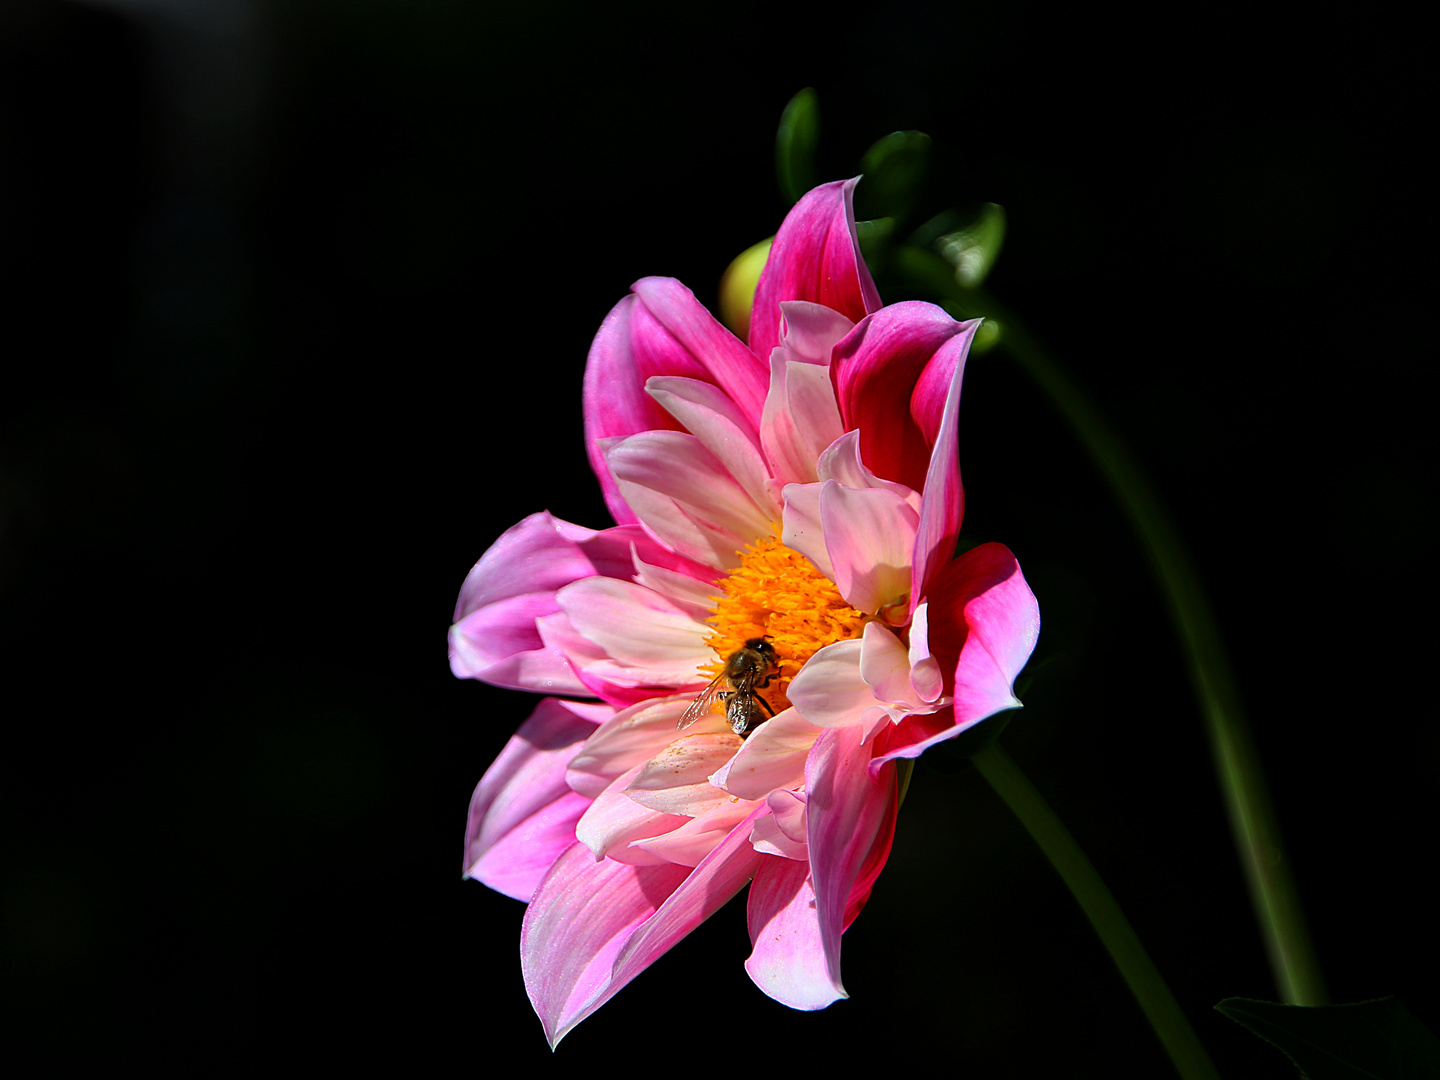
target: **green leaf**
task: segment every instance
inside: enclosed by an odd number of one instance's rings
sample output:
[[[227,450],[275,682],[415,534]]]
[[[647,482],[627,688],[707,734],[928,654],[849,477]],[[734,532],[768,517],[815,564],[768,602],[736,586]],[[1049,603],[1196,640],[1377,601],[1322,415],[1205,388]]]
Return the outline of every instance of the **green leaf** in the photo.
[[[970,223],[960,228],[940,234],[930,241],[929,246],[953,267],[957,282],[963,288],[973,288],[983,283],[996,262],[1003,243],[1006,221],[1004,208],[994,203],[985,203]]]
[[[928,135],[917,131],[900,131],[883,137],[869,148],[862,159],[861,168],[864,178],[856,193],[857,215],[865,217],[890,217],[901,223],[907,219],[922,194],[928,170],[931,141]]]
[[[818,96],[813,88],[806,87],[792,97],[783,111],[776,137],[776,158],[777,180],[782,193],[792,205],[816,185],[816,161],[820,130]]]
[[[1395,997],[1357,1003],[1315,1007],[1282,1004],[1242,998],[1226,998],[1214,1008],[1282,1050],[1308,1080],[1419,1080],[1440,1077],[1440,1041],[1405,1009]]]

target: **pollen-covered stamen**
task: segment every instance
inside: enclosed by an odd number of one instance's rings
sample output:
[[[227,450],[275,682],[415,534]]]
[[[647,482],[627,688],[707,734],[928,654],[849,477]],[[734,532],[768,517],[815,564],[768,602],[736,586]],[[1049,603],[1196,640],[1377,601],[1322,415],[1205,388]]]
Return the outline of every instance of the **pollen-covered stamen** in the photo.
[[[778,712],[789,706],[786,688],[801,668],[819,649],[836,642],[860,637],[870,617],[845,603],[834,583],[825,577],[808,558],[789,548],[773,536],[760,539],[740,552],[741,564],[717,584],[722,593],[716,597],[715,614],[707,620],[715,629],[707,641],[720,658],[700,669],[710,678],[719,674],[727,657],[753,638],[768,637],[780,661],[780,675],[767,687],[756,691]]]

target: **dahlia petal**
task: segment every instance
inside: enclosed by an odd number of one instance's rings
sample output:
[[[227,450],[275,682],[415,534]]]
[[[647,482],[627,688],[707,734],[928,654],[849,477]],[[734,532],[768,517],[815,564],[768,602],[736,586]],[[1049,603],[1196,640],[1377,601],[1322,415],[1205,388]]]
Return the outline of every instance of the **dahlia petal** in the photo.
[[[762,858],[747,843],[752,821],[767,809],[761,804],[742,820],[692,871],[682,866],[626,867],[610,862],[588,863],[588,854],[580,844],[566,852],[552,869],[527,911],[522,936],[522,963],[527,989],[552,1046],[731,898],[753,876]]]
[[[551,592],[571,582],[597,573],[595,562],[582,551],[581,543],[598,535],[596,531],[571,524],[542,511],[528,516],[502,534],[480,558],[467,576],[460,592],[454,616],[455,622],[489,604],[521,594]]]
[[[913,690],[921,701],[933,704],[943,695],[943,672],[937,659],[930,653],[928,641],[928,601],[922,601],[915,609],[909,631],[908,659],[911,666],[910,679]]]
[[[621,776],[592,802],[576,824],[575,838],[589,849],[596,860],[608,858],[637,865],[651,865],[661,860],[639,849],[629,847],[632,841],[659,835],[679,827],[689,820],[685,816],[657,812],[630,799],[624,789],[643,768],[643,762]]]
[[[741,737],[731,732],[689,734],[675,740],[644,764],[624,791],[630,798],[641,805],[664,813],[685,815],[694,818],[734,802],[734,796],[712,785],[708,777],[733,757],[741,745]]]
[[[883,754],[877,755],[873,769],[896,757],[916,758],[928,747],[955,736],[997,712],[1022,706],[1013,693],[1013,682],[1032,652],[1039,633],[1039,607],[1012,553],[1001,544],[989,542],[962,554],[937,574],[929,597],[929,646],[937,657],[955,657],[953,706],[934,718],[910,717],[890,735]]]
[[[503,894],[528,903],[554,861],[575,843],[575,827],[589,805],[589,800],[572,791],[534,813],[514,827],[489,848],[470,868],[466,875]]]
[[[755,803],[726,798],[724,804],[691,819],[678,828],[660,836],[635,841],[631,844],[668,861],[688,866],[697,866],[755,807]]]
[[[924,705],[915,695],[910,680],[911,667],[907,649],[897,636],[877,621],[866,625],[863,632],[859,669],[861,677],[870,687],[874,696],[878,701],[905,705],[912,708]]]
[[[630,981],[736,894],[753,876],[763,858],[751,847],[748,839],[755,820],[769,809],[762,803],[755,806],[721,841],[665,900],[650,918],[637,929],[616,957],[609,995]]]
[[[910,567],[918,516],[898,494],[882,488],[854,489],[827,480],[821,491],[820,509],[827,553],[834,571],[834,582],[845,601],[860,611],[875,615],[909,597]]]
[[[796,708],[784,710],[755,729],[730,759],[710,777],[710,783],[735,796],[749,800],[764,798],[770,792],[778,788],[797,788],[803,783],[806,754],[822,730],[801,716]]]
[[[676,724],[693,699],[692,695],[656,701],[652,699],[619,711],[601,724],[569,758],[565,781],[570,788],[590,798],[596,798],[622,775],[641,766],[659,753],[677,737]],[[687,730],[694,734],[729,731],[722,714],[716,713],[702,718]]]
[[[963,519],[964,499],[958,456],[958,415],[965,361],[971,341],[980,323],[976,320],[961,324],[962,330],[943,344],[927,366],[912,396],[912,412],[924,437],[932,442],[912,560],[911,600],[913,606],[926,594],[930,580],[953,555]]]
[[[1013,682],[1030,657],[1040,634],[1038,604],[1012,553],[1001,544],[988,543],[971,550],[955,561],[954,580],[937,589],[931,605],[963,602],[963,616],[968,633],[957,664],[954,703],[957,724],[967,726],[1005,708],[1019,707],[1021,703],[1013,694]]]
[[[864,711],[876,703],[874,693],[861,674],[862,640],[847,640],[826,646],[815,653],[794,678],[787,690],[787,696],[795,710],[810,724],[822,728],[850,727],[861,723]],[[752,739],[760,735],[763,726]]]
[[[695,436],[680,432],[654,431],[637,435],[609,447],[606,458],[624,496],[655,535],[676,550],[706,564],[722,568],[735,564],[734,552],[756,536],[770,532],[771,510],[759,505]],[[666,505],[671,503],[682,511],[684,516],[675,516]],[[641,513],[641,506],[653,513]]]
[[[695,380],[657,377],[646,382],[647,391],[691,433],[713,455],[725,472],[737,482],[754,504],[772,518],[779,513],[778,489],[772,479],[761,451],[759,433],[733,402],[714,386]]]
[[[828,976],[837,991],[842,989],[840,973],[840,937],[868,896],[870,887],[888,855],[898,801],[893,765],[872,779],[869,769],[870,751],[861,744],[861,732],[854,727],[827,730],[817,741],[806,767],[807,833],[816,912]]]
[[[758,853],[774,855],[806,864],[808,873],[808,846],[802,841],[797,843],[786,836],[775,821],[773,815],[757,820],[751,835],[751,844]],[[772,796],[790,793],[774,793],[767,797],[767,806]]]
[[[848,995],[830,972],[821,940],[808,864],[787,860],[763,858],[750,887],[747,906],[747,919],[754,950],[744,966],[757,986],[770,997],[793,1009],[819,1010]]]
[[[634,561],[636,582],[667,598],[681,610],[702,621],[713,613],[714,597],[716,591],[714,570],[708,570],[708,578],[701,580],[691,574],[644,562],[637,553]]]
[[[810,560],[823,575],[833,581],[834,572],[826,546],[821,517],[820,497],[823,483],[789,484],[783,489],[784,505],[782,516],[782,543]]]
[[[728,331],[695,297],[693,293],[676,279],[665,277],[648,277],[634,283],[632,290],[665,329],[706,372],[705,381],[714,382],[739,408],[753,428],[757,427],[763,406],[768,374],[766,364]],[[694,377],[679,371],[673,373]]]
[[[611,660],[602,648],[577,631],[563,610],[536,620],[536,626],[547,648],[562,653],[587,692],[618,708],[625,708],[638,702],[675,692],[675,685],[652,683],[643,669],[628,668]]]
[[[824,367],[829,365],[833,348],[855,326],[855,320],[823,304],[800,300],[781,301],[782,331],[780,349],[787,359]]]
[[[756,289],[749,332],[750,349],[757,356],[767,359],[781,340],[781,302],[801,300],[821,304],[856,322],[880,308],[880,298],[860,253],[854,224],[853,191],[859,178],[822,185],[803,196],[790,211],[776,235]]]
[[[583,384],[583,408],[587,454],[613,518],[621,525],[639,520],[625,501],[604,459],[604,440],[627,437],[642,431],[679,427],[677,423],[643,390],[647,377],[666,373],[701,378],[705,369],[667,335],[633,294],[622,299],[606,316],[590,348]]]
[[[760,437],[777,485],[816,482],[815,464],[823,450],[843,433],[828,372],[823,366],[784,359],[784,350],[777,350],[771,357],[771,381],[761,425]]]
[[[690,870],[666,862],[651,866],[634,866],[607,860],[596,862],[583,844],[576,843],[556,860],[526,910],[521,933],[521,960],[526,989],[552,1048],[575,1025],[618,989],[610,986],[614,960],[634,932],[676,890]]]
[[[613,711],[608,706],[546,698],[540,702],[507,743],[478,783],[470,804],[465,839],[465,867],[467,874],[487,851],[533,815],[571,792],[566,780],[567,763],[581,745]]]
[[[712,655],[704,643],[711,629],[661,594],[635,583],[617,579],[595,577],[576,582],[558,591],[556,600],[577,632],[603,650],[612,659],[625,667],[637,669],[652,683],[679,686],[698,679],[697,667]]]
[[[508,597],[486,605],[457,621],[449,630],[449,651],[452,671],[459,677],[476,678],[496,686],[542,693],[586,696],[587,691],[561,650],[546,646],[537,627],[537,620],[558,610],[554,592],[547,592]]]
[[[860,431],[848,431],[824,450],[817,463],[817,473],[820,481],[833,480],[847,487],[863,489],[883,488],[898,494],[918,515],[922,502],[921,493],[904,484],[878,477],[866,467],[861,459],[859,447]]]
[[[844,428],[864,433],[860,447],[864,463],[879,476],[921,490],[929,464],[930,447],[911,413],[911,394],[925,369],[945,341],[967,329],[935,305],[914,300],[890,305],[860,321],[852,332],[835,347],[831,368]]]

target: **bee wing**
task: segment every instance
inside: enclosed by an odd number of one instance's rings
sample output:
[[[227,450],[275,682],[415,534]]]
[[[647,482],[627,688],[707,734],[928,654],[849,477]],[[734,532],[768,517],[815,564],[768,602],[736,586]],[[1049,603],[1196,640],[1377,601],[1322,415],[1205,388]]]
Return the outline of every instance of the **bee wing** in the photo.
[[[681,715],[677,723],[677,730],[686,728],[708,714],[724,689],[725,677],[723,671],[703,690]]]

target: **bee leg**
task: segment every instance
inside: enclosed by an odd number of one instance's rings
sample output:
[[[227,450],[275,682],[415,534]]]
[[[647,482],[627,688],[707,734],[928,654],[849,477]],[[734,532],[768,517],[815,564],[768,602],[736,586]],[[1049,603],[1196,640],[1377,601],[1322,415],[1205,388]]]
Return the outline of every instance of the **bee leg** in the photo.
[[[751,697],[762,705],[771,718],[775,715],[774,710],[767,700],[757,694],[752,693]]]

